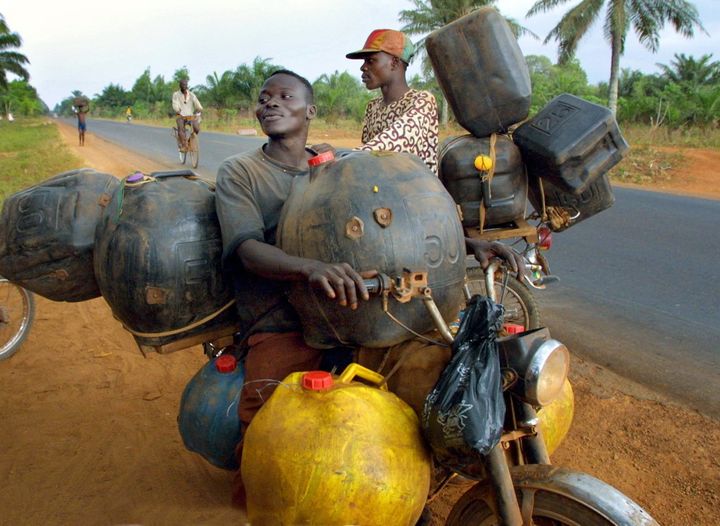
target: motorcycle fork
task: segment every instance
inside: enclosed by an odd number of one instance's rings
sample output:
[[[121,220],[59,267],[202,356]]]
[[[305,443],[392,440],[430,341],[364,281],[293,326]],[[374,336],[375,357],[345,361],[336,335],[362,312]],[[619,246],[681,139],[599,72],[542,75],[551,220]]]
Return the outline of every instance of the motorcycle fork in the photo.
[[[495,446],[485,457],[485,466],[489,480],[495,494],[495,498],[496,512],[502,526],[523,526],[523,520],[509,468],[509,464],[501,443]]]
[[[502,526],[524,526],[523,515],[515,491],[509,467],[513,465],[538,464],[551,464],[546,446],[541,436],[537,421],[537,416],[533,407],[506,392],[507,417],[504,429],[513,431],[506,432],[501,441],[485,458],[486,473],[495,493],[495,510]]]

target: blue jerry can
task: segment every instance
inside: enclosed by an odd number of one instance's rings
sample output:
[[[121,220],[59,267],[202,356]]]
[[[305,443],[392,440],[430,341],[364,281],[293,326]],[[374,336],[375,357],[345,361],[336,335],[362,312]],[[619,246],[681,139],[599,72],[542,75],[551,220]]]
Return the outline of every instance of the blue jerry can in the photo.
[[[241,437],[240,424],[238,414],[238,405],[245,377],[243,365],[230,355],[222,355],[203,366],[187,384],[181,398],[178,420],[179,430],[186,448],[199,454],[212,464],[223,469],[234,470],[239,468],[235,453],[235,448]]]

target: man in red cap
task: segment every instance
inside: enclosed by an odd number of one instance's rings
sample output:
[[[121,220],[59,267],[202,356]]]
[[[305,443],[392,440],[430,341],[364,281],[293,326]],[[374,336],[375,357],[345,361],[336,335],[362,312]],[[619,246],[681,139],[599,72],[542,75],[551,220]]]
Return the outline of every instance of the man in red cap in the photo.
[[[430,169],[437,175],[438,126],[438,113],[435,98],[430,92],[412,89],[407,85],[406,70],[414,51],[414,46],[408,37],[402,32],[388,29],[380,29],[372,31],[361,50],[346,54],[348,59],[362,59],[362,80],[368,89],[380,89],[383,96],[370,101],[366,109],[363,125],[361,150],[384,150],[412,153],[423,159]]]

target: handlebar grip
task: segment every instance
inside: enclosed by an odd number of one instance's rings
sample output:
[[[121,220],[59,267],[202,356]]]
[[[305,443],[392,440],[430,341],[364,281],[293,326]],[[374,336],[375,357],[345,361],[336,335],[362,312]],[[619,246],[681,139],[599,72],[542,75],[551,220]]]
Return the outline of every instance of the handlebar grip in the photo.
[[[367,278],[363,279],[363,283],[365,286],[369,294],[379,294],[382,290],[382,283],[379,276],[372,278]]]

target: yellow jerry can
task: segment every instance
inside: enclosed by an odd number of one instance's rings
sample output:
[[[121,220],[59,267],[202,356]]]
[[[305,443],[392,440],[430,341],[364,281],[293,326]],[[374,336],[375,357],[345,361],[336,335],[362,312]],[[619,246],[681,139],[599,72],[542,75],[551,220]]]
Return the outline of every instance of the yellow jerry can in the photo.
[[[339,377],[318,371],[291,374],[280,385],[254,418],[245,435],[241,469],[247,496],[248,520],[255,526],[278,525],[402,525],[413,526],[420,516],[428,495],[431,473],[431,456],[422,438],[417,416],[411,408],[387,389],[382,376],[357,364],[350,364]],[[356,377],[374,385],[359,382]]]
[[[568,433],[574,416],[574,394],[570,383],[566,378],[560,396],[549,405],[539,410],[537,414],[540,429],[548,450],[548,454],[552,454],[556,450]]]

